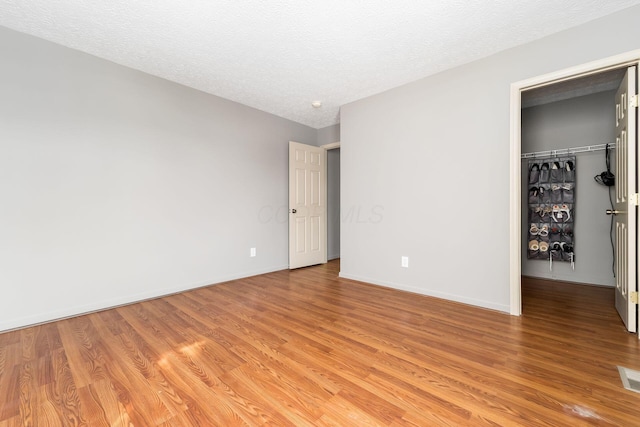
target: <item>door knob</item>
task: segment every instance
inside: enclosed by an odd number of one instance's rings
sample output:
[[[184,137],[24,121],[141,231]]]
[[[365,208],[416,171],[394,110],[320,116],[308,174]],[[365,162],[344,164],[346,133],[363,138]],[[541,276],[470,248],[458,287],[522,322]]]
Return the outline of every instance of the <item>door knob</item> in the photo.
[[[291,212],[292,213],[294,214],[298,212],[297,211],[296,209],[292,209]]]
[[[621,213],[621,211],[609,209],[606,210],[606,215],[616,215],[620,213]]]

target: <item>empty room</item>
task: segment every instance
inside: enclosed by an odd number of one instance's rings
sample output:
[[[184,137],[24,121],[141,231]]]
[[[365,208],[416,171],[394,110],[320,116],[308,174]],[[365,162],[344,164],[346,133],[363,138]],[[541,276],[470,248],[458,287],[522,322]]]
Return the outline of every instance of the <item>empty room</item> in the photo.
[[[27,0],[0,3],[0,427],[19,426],[627,426],[640,425],[640,344],[638,328],[638,156],[637,131],[640,0],[582,1],[334,1],[54,2]]]

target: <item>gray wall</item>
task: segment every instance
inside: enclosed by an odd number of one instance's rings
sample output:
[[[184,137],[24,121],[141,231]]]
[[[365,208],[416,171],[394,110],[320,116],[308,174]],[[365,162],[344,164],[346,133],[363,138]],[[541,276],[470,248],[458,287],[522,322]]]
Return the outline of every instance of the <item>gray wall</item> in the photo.
[[[341,230],[341,276],[509,312],[509,221],[510,85],[515,82],[639,48],[640,32],[640,7],[634,7],[598,20],[347,105],[341,107],[341,207],[343,219],[347,212],[360,212],[350,221],[343,220]],[[410,257],[409,268],[401,268],[401,255]]]
[[[327,251],[328,259],[333,259],[340,258],[340,148],[327,151],[327,174],[328,178],[327,183],[328,190],[327,210],[328,208],[327,218],[328,228]]]
[[[527,186],[528,160],[523,160],[522,192],[523,196],[523,241],[522,274],[535,277],[557,279],[575,282],[614,286],[615,282],[611,267],[613,257],[609,234],[610,228],[610,217],[605,215],[605,210],[610,208],[608,189],[594,181],[593,177],[605,170],[604,151],[576,154],[576,199],[574,232],[576,237],[574,246],[576,254],[575,271],[569,263],[559,262],[553,264],[553,272],[549,268],[549,262],[538,260],[527,260],[526,247],[528,230],[527,215]],[[615,91],[609,91],[533,107],[522,110],[522,153],[600,144],[604,144],[615,140]]]
[[[327,244],[327,254],[329,260],[333,259],[340,258],[340,149],[332,149],[327,152],[327,173],[328,177],[327,184],[327,207],[328,211],[327,224],[328,235]],[[336,142],[340,142],[340,124],[337,124],[323,128],[318,129],[318,146],[329,144]]]
[[[317,142],[318,146],[320,146],[336,142],[340,142],[340,124],[333,125],[323,128],[317,130]]]
[[[288,140],[317,145],[317,130],[28,36],[0,28],[0,152],[0,193],[3,197],[0,212],[0,278],[2,293],[0,300],[0,331],[11,328],[235,278],[286,268],[288,261],[287,198]],[[249,258],[249,247],[257,247],[257,257]]]

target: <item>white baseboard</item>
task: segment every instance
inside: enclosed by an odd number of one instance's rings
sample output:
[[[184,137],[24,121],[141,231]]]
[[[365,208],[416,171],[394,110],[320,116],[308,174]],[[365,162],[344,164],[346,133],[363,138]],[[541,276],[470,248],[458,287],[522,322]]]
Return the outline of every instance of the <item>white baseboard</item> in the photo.
[[[167,288],[143,293],[134,294],[95,303],[55,310],[44,313],[7,320],[0,322],[0,332],[6,332],[8,331],[78,316],[122,306],[162,297],[174,294],[230,281],[287,269],[288,265],[276,266],[259,270],[249,271],[220,277],[210,280]]]
[[[509,313],[510,309],[510,305],[497,304],[487,301],[464,297],[457,295],[434,291],[427,290],[410,286],[389,282],[381,281],[359,276],[347,274],[340,272],[339,277],[385,287],[433,297],[461,303],[483,308]]]

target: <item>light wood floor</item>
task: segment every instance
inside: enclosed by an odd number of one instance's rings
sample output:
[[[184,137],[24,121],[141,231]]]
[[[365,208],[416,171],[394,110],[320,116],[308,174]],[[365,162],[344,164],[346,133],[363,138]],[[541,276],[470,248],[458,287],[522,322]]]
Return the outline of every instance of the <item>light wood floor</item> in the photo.
[[[220,426],[251,425],[294,426],[317,425],[350,426],[370,425],[393,426],[485,425],[518,426],[640,425],[640,395],[622,389],[616,364],[640,370],[640,346],[636,336],[626,333],[614,310],[612,289],[527,281],[523,284],[524,314],[523,318],[337,278],[339,263],[335,261],[324,266],[267,274],[48,324],[0,334],[0,426]]]

